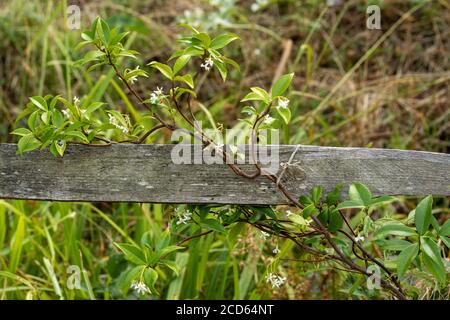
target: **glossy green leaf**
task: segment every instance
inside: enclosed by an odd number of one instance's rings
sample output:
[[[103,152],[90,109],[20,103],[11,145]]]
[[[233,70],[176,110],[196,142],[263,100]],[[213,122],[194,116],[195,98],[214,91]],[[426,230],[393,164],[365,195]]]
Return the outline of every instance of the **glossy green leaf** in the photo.
[[[432,207],[433,199],[431,195],[428,196],[420,201],[418,205],[415,210],[415,214],[414,219],[416,227],[419,233],[422,235],[428,230],[431,221],[432,211]]]
[[[360,183],[356,182],[350,186],[349,191],[349,199],[353,201],[357,201],[362,202],[365,206],[369,206],[371,204],[372,196],[372,195],[369,189],[364,185]]]
[[[399,277],[403,277],[403,276],[408,269],[414,259],[417,255],[419,251],[419,245],[417,243],[407,246],[409,247],[404,248],[397,258],[397,269],[398,275]]]
[[[290,73],[282,76],[275,82],[272,88],[272,98],[279,97],[277,96],[282,96],[284,92],[288,89],[294,76],[294,73]]]

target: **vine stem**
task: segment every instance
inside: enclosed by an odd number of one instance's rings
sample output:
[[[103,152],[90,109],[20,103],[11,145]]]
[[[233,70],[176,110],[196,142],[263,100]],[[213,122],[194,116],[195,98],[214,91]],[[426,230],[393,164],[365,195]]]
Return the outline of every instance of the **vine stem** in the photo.
[[[371,275],[366,268],[359,266],[344,254],[343,252],[333,241],[331,233],[326,229],[317,217],[310,215],[315,225],[314,229],[324,236],[327,243],[333,248],[337,255],[328,256],[343,263],[352,270],[367,276]],[[357,243],[354,240],[351,236],[347,234],[353,244],[356,244],[366,257],[379,266],[387,273],[394,285],[384,279],[380,279],[381,285],[393,293],[399,300],[408,300],[400,285],[390,271],[380,262],[374,258]],[[265,174],[264,176],[275,184],[280,192],[297,208],[304,209],[300,202],[288,191],[286,187],[276,175],[272,174]],[[227,154],[225,150],[222,150],[221,155],[224,160],[234,173],[248,179],[254,179],[265,173],[261,168],[258,162],[254,160],[257,171],[252,174],[248,174],[236,165],[227,163]],[[178,112],[200,135],[202,141],[207,145],[212,144],[217,145],[214,141],[205,135],[203,131],[196,127],[194,123],[184,114],[174,95],[172,83],[172,99]],[[254,158],[254,145],[257,141],[258,137],[258,131],[261,121],[270,111],[272,104],[269,104],[263,112],[257,116],[252,129],[252,153]],[[138,100],[142,104],[146,103],[124,78],[112,60],[108,52],[103,51],[107,55],[109,63],[113,68],[116,74]],[[167,124],[156,112],[153,112],[154,116],[160,123],[157,129],[164,127],[172,131],[179,129],[174,125]],[[304,250],[316,255],[319,253],[297,240],[297,237],[287,237]],[[212,231],[208,231],[190,237],[183,240],[183,243],[197,237],[210,233]],[[258,225],[253,225],[257,228],[265,228]],[[139,140],[141,143],[145,141],[145,138]],[[151,134],[151,131],[147,136]]]

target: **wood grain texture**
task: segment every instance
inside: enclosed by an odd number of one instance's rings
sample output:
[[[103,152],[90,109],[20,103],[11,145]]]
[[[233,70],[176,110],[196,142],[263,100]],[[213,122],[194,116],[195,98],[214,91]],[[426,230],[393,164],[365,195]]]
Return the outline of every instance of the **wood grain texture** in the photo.
[[[171,160],[171,151],[174,145],[114,145],[110,147],[98,148],[75,145],[69,146],[63,158],[54,157],[47,151],[35,151],[22,156],[16,155],[16,145],[0,144],[0,198],[9,199],[30,199],[64,201],[121,201],[126,202],[248,204],[261,205],[286,203],[285,199],[280,195],[273,183],[263,177],[252,180],[237,176],[224,164],[174,164]],[[312,187],[320,184],[329,192],[338,182],[348,186],[353,180],[366,184],[375,195],[387,194],[392,195],[424,195],[428,194],[450,196],[450,155],[426,152],[359,148],[340,148],[309,146],[292,146],[286,145],[278,147],[281,162],[287,162],[296,149],[295,155],[283,175],[283,181],[287,184],[290,191],[297,195],[309,193]],[[241,167],[251,170],[253,165],[244,165]]]

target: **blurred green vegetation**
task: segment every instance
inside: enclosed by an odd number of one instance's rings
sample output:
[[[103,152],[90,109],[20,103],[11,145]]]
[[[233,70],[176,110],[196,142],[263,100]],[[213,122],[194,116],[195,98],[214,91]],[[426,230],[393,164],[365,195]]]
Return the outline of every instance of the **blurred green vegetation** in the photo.
[[[133,31],[127,42],[128,46],[141,52],[139,65],[154,60],[165,61],[176,48],[180,22],[188,22],[213,34],[225,29],[236,33],[242,38],[227,54],[241,64],[241,73],[233,71],[225,85],[215,73],[215,79],[201,82],[202,90],[198,100],[204,103],[194,105],[195,116],[206,121],[212,116],[217,123],[229,128],[238,125],[242,97],[249,86],[269,87],[277,73],[295,72],[296,76],[290,93],[292,116],[291,124],[283,128],[282,142],[286,144],[306,144],[414,149],[449,153],[450,143],[450,89],[450,4],[448,0],[430,1],[402,23],[373,51],[373,44],[419,1],[378,1],[382,9],[382,30],[368,30],[365,26],[367,1],[334,1],[339,5],[331,6],[325,1],[273,1],[256,11],[252,1],[164,1],[160,0],[98,1],[15,0],[0,2],[0,142],[16,142],[9,133],[16,127],[15,119],[32,95],[63,94],[68,98],[90,96],[133,116],[137,105],[130,96],[130,103],[120,102],[128,94],[110,71],[88,73],[84,70],[69,67],[84,54],[74,49],[82,33],[99,14],[112,25]],[[99,299],[130,298],[115,289],[114,282],[125,262],[112,243],[130,238],[138,242],[145,232],[158,233],[165,229],[173,215],[174,206],[155,204],[90,204],[25,201],[0,201],[0,299],[29,298],[52,299],[95,298]],[[161,274],[158,283],[160,298],[213,299],[256,299],[367,298],[368,294],[354,290],[349,293],[356,280],[338,270],[329,270],[319,263],[305,264],[290,260],[282,261],[280,267],[289,280],[286,286],[273,290],[265,281],[263,275],[270,262],[270,254],[275,244],[263,242],[255,230],[240,225],[229,237],[215,233],[190,241],[187,250],[176,254],[174,259],[183,267],[180,276]],[[403,198],[380,210],[379,215],[406,215],[417,203],[416,199]],[[87,272],[82,281],[83,290],[69,290],[66,285],[69,265],[82,266]],[[81,7],[81,30],[67,30],[67,7],[72,3]],[[155,73],[147,79],[140,81],[137,88],[146,97],[162,81]],[[426,298],[441,298],[425,278],[415,286],[419,297]],[[448,198],[436,200],[435,211],[443,222],[450,212]],[[289,242],[282,242],[280,247],[286,260],[296,253]],[[163,131],[152,136],[151,143],[166,143],[169,134]],[[198,232],[197,226],[188,226],[177,236],[181,239]],[[383,298],[383,293],[377,293],[371,298]]]

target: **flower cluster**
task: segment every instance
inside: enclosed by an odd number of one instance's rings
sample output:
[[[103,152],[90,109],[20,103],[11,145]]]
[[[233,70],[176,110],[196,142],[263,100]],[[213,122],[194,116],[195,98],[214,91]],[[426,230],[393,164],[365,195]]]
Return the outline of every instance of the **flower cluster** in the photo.
[[[201,67],[207,71],[209,71],[212,67],[214,64],[213,59],[212,61],[211,57],[209,57],[204,61],[205,62],[201,64]]]
[[[187,224],[188,221],[191,220],[192,216],[192,213],[188,210],[187,209],[184,213],[180,214],[178,220],[176,224],[178,225],[183,224]],[[176,211],[178,212],[178,207]]]
[[[278,254],[280,251],[281,253],[281,251],[278,246],[278,243],[275,248],[274,248],[272,252],[275,254]]]
[[[358,236],[354,238],[354,241],[357,242],[363,242],[365,240],[364,236]]]
[[[133,76],[129,78],[128,81],[130,84],[134,84],[137,80],[137,76]],[[136,66],[135,70],[139,70],[139,66]]]
[[[289,102],[290,102],[289,99],[283,97],[278,99],[278,105],[275,107],[278,109],[284,109],[288,108]]]
[[[270,116],[271,115],[266,115],[264,118],[263,122],[265,123],[263,124],[270,125],[275,121],[275,120],[276,119]]]
[[[151,291],[142,281],[136,282],[138,281],[133,281],[130,287],[132,289],[136,291],[139,295],[150,294],[151,292]]]
[[[266,240],[270,237],[270,234],[264,231],[261,231],[260,238]]]
[[[269,273],[266,278],[266,282],[271,284],[272,286],[272,288],[278,288],[285,283],[286,279],[286,278],[273,273]]]
[[[117,119],[115,118],[110,114],[108,114],[109,118],[109,122],[118,129],[122,131],[122,132],[126,134],[129,133],[129,130],[124,126],[118,123]]]
[[[150,96],[150,103],[153,104],[157,104],[159,103],[161,99],[164,94],[163,92],[163,88],[157,87],[157,89],[152,92]]]

